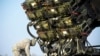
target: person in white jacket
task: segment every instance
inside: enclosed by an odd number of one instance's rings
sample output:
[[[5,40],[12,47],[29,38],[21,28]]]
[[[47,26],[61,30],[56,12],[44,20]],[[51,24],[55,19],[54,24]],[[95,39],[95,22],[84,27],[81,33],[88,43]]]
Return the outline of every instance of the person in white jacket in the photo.
[[[36,43],[36,39],[31,39],[33,40],[27,39],[25,39],[17,43],[13,46],[13,50],[14,56],[24,56],[22,55],[27,56],[31,56],[30,53],[30,46],[34,46]]]

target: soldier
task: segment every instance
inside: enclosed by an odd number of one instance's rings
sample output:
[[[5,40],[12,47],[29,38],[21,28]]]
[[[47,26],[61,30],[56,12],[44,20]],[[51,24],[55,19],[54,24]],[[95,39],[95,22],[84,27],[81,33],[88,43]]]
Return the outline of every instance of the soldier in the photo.
[[[22,55],[26,56],[30,56],[30,46],[34,46],[36,43],[36,39],[31,39],[33,40],[27,39],[25,39],[17,43],[13,46],[13,50],[14,56],[18,56]]]

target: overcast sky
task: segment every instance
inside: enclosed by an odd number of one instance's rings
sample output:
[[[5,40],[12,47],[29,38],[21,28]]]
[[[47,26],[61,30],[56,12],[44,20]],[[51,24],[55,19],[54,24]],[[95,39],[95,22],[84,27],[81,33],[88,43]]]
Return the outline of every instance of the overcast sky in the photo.
[[[0,54],[4,56],[6,54],[8,54],[8,56],[13,56],[12,51],[12,46],[17,42],[25,38],[30,38],[31,40],[31,38],[27,32],[26,27],[26,26],[29,21],[26,16],[23,9],[22,10],[21,3],[25,0],[0,0]],[[93,31],[91,35],[90,33],[90,36],[88,38],[89,42],[93,45],[98,44],[100,44],[100,27],[99,27],[94,30]],[[42,56],[43,54],[40,49],[38,44],[36,44],[36,46],[31,48],[31,53],[32,53],[38,56]],[[33,30],[33,32],[36,36],[35,30]]]

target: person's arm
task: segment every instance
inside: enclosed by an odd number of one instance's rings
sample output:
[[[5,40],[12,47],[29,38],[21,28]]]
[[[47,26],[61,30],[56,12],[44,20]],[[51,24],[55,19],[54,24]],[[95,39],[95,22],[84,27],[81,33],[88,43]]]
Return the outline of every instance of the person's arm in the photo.
[[[25,51],[27,56],[31,56],[30,53],[30,43],[28,43],[25,48]]]

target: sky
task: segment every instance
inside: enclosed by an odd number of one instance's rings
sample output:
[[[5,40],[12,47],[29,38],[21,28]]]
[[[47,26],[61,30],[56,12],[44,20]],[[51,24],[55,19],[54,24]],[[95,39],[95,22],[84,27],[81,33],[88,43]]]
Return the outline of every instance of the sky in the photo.
[[[23,0],[0,0],[0,55],[5,56],[7,54],[9,56],[13,56],[12,50],[12,46],[17,42],[25,38],[27,38],[32,39],[30,35],[28,33],[26,29],[26,26],[29,21],[22,7],[21,8],[21,4],[25,1]],[[100,44],[100,27],[97,27],[97,28],[93,30],[91,34],[89,35],[88,40],[92,45],[95,45]],[[31,48],[31,53],[37,56],[43,56],[43,54],[37,42],[36,46],[32,47]],[[35,34],[37,36],[36,32],[33,28],[33,32],[32,30],[33,34]]]

